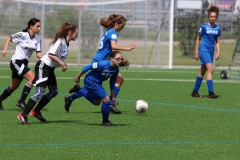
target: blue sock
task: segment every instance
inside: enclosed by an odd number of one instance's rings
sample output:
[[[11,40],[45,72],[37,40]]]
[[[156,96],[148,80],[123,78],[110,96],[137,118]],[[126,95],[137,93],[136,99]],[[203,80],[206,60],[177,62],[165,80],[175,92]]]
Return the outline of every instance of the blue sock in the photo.
[[[120,87],[115,86],[114,90],[114,94],[115,98],[116,98],[120,90]],[[110,97],[111,99],[111,94]]]
[[[79,93],[86,98],[89,102],[93,103],[93,98],[89,92],[86,88],[85,86],[79,90],[78,93]]]
[[[203,78],[199,77],[200,76],[197,76],[194,88],[194,92],[195,90],[197,92],[199,89],[202,83]]]
[[[207,80],[208,90],[208,92],[213,92],[213,81],[211,80]]]
[[[101,109],[103,121],[102,120],[103,124],[105,122],[109,122],[109,118],[108,120],[110,109],[110,102],[103,102],[102,105]]]

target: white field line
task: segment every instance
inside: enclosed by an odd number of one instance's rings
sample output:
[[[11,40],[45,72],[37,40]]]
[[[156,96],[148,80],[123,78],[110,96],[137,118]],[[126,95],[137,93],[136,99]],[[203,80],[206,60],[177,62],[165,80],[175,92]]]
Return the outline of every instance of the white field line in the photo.
[[[173,82],[195,82],[195,79],[159,79],[143,78],[124,78],[124,80],[135,81],[155,81],[170,82],[170,81]],[[240,83],[240,81],[238,80],[213,80],[215,84],[216,83]],[[68,80],[70,79],[71,80],[74,82],[74,77],[57,77],[57,79]],[[8,79],[11,77],[9,76],[0,76],[0,78]],[[83,79],[82,77],[81,79]]]

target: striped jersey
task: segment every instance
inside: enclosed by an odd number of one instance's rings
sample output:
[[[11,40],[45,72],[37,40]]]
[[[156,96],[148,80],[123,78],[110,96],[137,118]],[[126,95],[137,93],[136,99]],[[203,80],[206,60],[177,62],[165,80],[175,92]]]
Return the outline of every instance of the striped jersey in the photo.
[[[62,38],[58,39],[55,43],[51,44],[49,49],[45,55],[39,60],[43,61],[46,65],[53,68],[60,67],[60,65],[48,57],[49,53],[50,54],[57,56],[60,60],[64,62],[66,59],[68,55],[69,51],[69,45],[66,41],[65,38]]]
[[[39,52],[41,52],[41,40],[39,36],[37,35],[34,36],[34,38],[31,38],[29,34],[29,32],[19,32],[10,36],[12,42],[16,42],[17,43],[14,55],[12,56],[11,60],[21,60],[25,59],[29,61],[29,60],[31,56],[34,51]]]

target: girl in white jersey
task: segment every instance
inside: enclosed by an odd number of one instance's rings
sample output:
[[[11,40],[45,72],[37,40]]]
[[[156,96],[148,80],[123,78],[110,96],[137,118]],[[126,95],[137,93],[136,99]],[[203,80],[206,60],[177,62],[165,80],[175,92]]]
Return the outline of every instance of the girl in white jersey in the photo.
[[[0,97],[0,110],[4,110],[2,106],[2,101],[4,100],[12,94],[12,92],[16,90],[19,86],[24,78],[28,80],[23,89],[22,94],[20,99],[17,103],[17,106],[23,109],[25,108],[25,100],[29,93],[32,87],[32,82],[34,78],[34,74],[28,67],[28,63],[31,56],[34,51],[36,51],[36,54],[38,58],[42,58],[41,49],[41,42],[40,38],[37,34],[39,33],[41,25],[39,20],[35,18],[31,18],[28,23],[28,27],[20,32],[17,33],[12,35],[8,38],[6,42],[3,50],[1,53],[3,57],[7,54],[8,47],[11,41],[17,43],[15,52],[11,59],[10,66],[10,67],[12,71],[12,81],[9,87],[6,88],[3,92]]]
[[[50,101],[50,100],[58,94],[58,91],[56,77],[54,71],[56,67],[62,67],[62,71],[64,72],[67,70],[67,66],[64,62],[68,55],[69,51],[69,43],[70,41],[74,41],[77,37],[78,32],[78,28],[73,24],[64,23],[61,27],[60,29],[55,35],[51,43],[50,42],[50,47],[46,54],[36,63],[35,70],[35,77],[33,81],[33,83],[36,87],[36,91],[34,95],[30,97],[25,108],[22,113],[17,116],[17,117],[21,122],[23,124],[29,124],[28,122],[27,115],[30,113],[31,116],[35,117],[41,121],[45,122],[47,120],[46,119],[42,117],[41,112],[42,108],[44,108]],[[33,108],[39,99],[41,99],[38,104],[33,110]],[[49,92],[45,94],[45,90],[47,86],[49,90]]]

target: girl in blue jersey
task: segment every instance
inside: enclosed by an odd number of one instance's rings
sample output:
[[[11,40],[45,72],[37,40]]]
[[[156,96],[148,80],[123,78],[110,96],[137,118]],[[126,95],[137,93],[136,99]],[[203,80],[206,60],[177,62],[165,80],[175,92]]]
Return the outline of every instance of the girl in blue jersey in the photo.
[[[35,18],[31,18],[28,22],[28,26],[20,32],[14,34],[8,37],[5,44],[3,51],[1,53],[3,57],[7,54],[7,52],[10,42],[16,42],[16,48],[15,52],[12,57],[10,63],[10,67],[12,71],[12,80],[10,85],[3,92],[0,96],[0,110],[4,110],[3,106],[2,105],[2,101],[9,97],[19,86],[23,80],[24,77],[28,81],[25,85],[22,91],[22,94],[16,105],[22,109],[24,109],[26,104],[25,105],[25,100],[30,92],[31,89],[33,85],[32,84],[35,75],[34,74],[30,69],[28,65],[31,55],[35,52],[37,57],[40,58],[42,57],[41,50],[41,38],[37,35],[41,29],[41,25],[40,20],[39,20]]]
[[[199,33],[196,40],[195,58],[198,62],[199,58],[201,66],[200,71],[196,79],[196,82],[192,93],[191,96],[194,97],[202,98],[201,94],[200,96],[198,92],[198,91],[200,87],[204,76],[207,71],[207,83],[208,89],[209,95],[208,93],[208,98],[218,98],[218,95],[215,94],[213,88],[213,74],[214,70],[213,65],[213,60],[214,56],[215,46],[217,51],[215,57],[216,60],[218,60],[220,56],[220,47],[219,40],[220,42],[221,31],[219,26],[215,24],[219,14],[219,8],[215,6],[211,6],[208,10],[208,16],[209,22],[202,25],[199,31]],[[201,39],[201,44],[200,42]]]
[[[100,21],[100,25],[101,25],[107,29],[103,35],[100,42],[99,47],[99,49],[94,57],[93,56],[92,63],[100,60],[104,60],[109,58],[112,51],[113,50],[126,51],[130,51],[135,48],[135,44],[131,44],[128,46],[121,46],[117,44],[118,36],[118,32],[120,32],[124,27],[126,23],[126,18],[125,20],[124,16],[115,14],[111,14],[108,18],[107,20],[101,19]],[[115,96],[116,98],[120,90],[120,88],[124,81],[123,76],[119,73],[117,77],[114,90],[115,90]],[[114,113],[119,114],[122,112],[116,108],[115,105],[111,105],[110,108],[110,110]],[[76,84],[72,90],[71,88],[69,93],[71,93],[78,90],[78,85]]]
[[[76,92],[71,96],[69,96],[65,97],[65,107],[66,111],[69,111],[69,108],[73,100],[82,96],[83,96],[94,105],[100,105],[102,101],[103,101],[101,109],[103,121],[102,119],[102,125],[105,126],[115,126],[109,121],[108,116],[109,118],[110,105],[113,105],[117,103],[115,95],[115,84],[119,70],[119,66],[129,67],[129,63],[127,60],[123,60],[123,58],[121,52],[117,51],[113,51],[110,56],[109,60],[100,60],[96,62],[92,62],[91,64],[86,65],[74,79],[78,84],[81,76],[88,71],[89,71],[86,75],[84,79],[84,86]],[[110,82],[111,97],[109,97],[105,90],[102,86],[102,82],[108,80],[110,78],[109,84]]]

